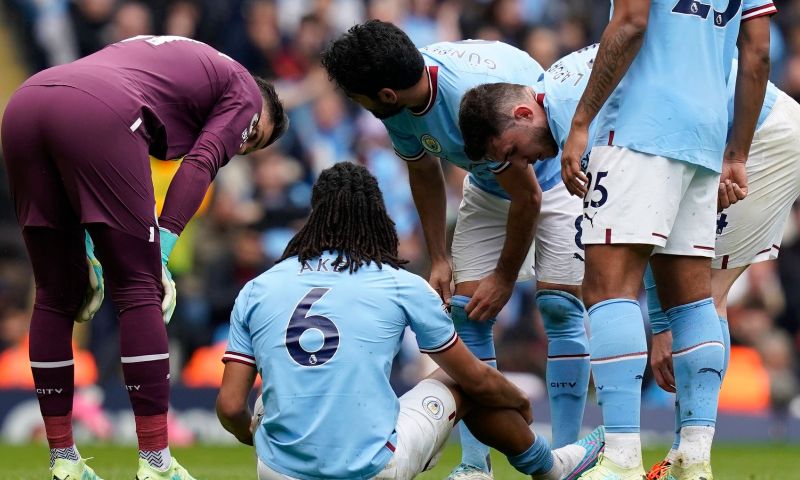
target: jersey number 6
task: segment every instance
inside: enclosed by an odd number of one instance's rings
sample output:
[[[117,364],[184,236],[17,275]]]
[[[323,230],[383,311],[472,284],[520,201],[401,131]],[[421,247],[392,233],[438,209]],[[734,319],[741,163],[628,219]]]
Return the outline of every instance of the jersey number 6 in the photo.
[[[339,347],[339,331],[333,321],[326,317],[318,315],[308,315],[309,309],[331,289],[318,287],[310,290],[300,301],[294,311],[287,327],[285,342],[288,352],[294,361],[300,365],[310,367],[323,365],[333,357]]]
[[[672,10],[673,13],[698,16],[704,19],[708,18],[708,14],[711,9],[711,5],[695,0],[679,0]],[[721,12],[714,9],[713,24],[718,27],[725,27],[730,20],[733,19],[738,12],[743,0],[729,0],[726,10]]]

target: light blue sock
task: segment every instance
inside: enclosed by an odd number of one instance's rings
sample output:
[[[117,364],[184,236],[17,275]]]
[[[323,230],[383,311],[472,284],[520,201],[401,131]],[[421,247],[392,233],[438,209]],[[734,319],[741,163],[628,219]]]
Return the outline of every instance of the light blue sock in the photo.
[[[535,440],[531,447],[521,454],[514,456],[507,456],[509,462],[516,470],[527,475],[543,474],[549,472],[554,467],[554,458],[549,445],[546,439],[540,435],[536,435]]]
[[[598,303],[589,309],[590,324],[592,333],[590,338],[591,364],[599,403],[602,409],[606,431],[612,433],[638,433],[640,428],[640,409],[642,380],[647,361],[647,346],[641,311],[638,302],[628,299],[611,299]]]
[[[673,364],[676,381],[677,395],[681,413],[681,426],[715,426],[719,392],[724,366],[724,346],[720,324],[712,299],[709,298],[669,309],[666,313],[669,319],[673,337]]]
[[[455,329],[462,341],[474,355],[494,368],[497,366],[492,329],[496,319],[481,322],[469,320],[464,309],[471,297],[456,295],[451,298],[451,316]],[[489,457],[489,447],[484,445],[473,436],[466,426],[462,423],[459,428],[462,453],[462,464],[468,464],[489,472],[491,468]]]
[[[646,294],[651,330],[654,335],[665,332],[670,329],[669,319],[663,310],[658,296],[656,282],[651,268],[648,262],[644,277],[644,285],[646,290]],[[675,405],[675,425],[674,430],[675,434],[672,449],[676,451],[680,443],[680,430],[681,426],[680,405],[676,398]]]
[[[567,292],[552,290],[541,290],[536,293],[536,302],[543,319],[545,330],[548,336],[548,354],[546,374],[552,421],[553,448],[558,448],[576,442],[581,428],[588,388],[590,368],[589,347],[584,321],[584,306],[580,300]]]
[[[725,349],[722,378],[724,378],[727,373],[730,358],[731,348],[731,341],[729,327],[727,319],[723,317],[719,316],[719,318],[723,342]]]

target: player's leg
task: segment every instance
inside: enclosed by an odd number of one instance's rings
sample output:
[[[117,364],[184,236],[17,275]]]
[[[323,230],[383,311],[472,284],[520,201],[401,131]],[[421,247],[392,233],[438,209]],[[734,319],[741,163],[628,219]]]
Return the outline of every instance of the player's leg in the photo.
[[[717,404],[724,366],[725,350],[720,322],[713,303],[711,285],[711,259],[714,253],[716,204],[718,173],[697,167],[683,195],[673,229],[665,246],[655,248],[651,263],[658,288],[659,299],[668,319],[672,336],[672,360],[681,419],[680,443],[677,462],[671,467],[674,474],[684,474],[689,470],[710,474],[710,455],[716,419]]]
[[[43,87],[26,87],[14,94],[6,109],[2,127],[2,143],[7,172],[17,215],[33,269],[36,288],[29,338],[29,353],[34,382],[50,450],[50,467],[55,479],[72,477],[98,478],[80,457],[73,439],[71,418],[74,387],[74,362],[71,342],[73,322],[83,301],[88,281],[88,269],[83,243],[83,231],[62,186],[60,176],[46,149],[47,138],[42,134],[41,113],[52,110],[50,99]]]
[[[535,266],[537,281],[536,303],[548,337],[548,352],[546,376],[551,415],[553,444],[556,448],[575,442],[580,432],[588,389],[590,368],[589,347],[584,320],[585,309],[581,299],[581,284],[584,272],[584,253],[579,230],[583,213],[581,200],[570,195],[562,183],[543,193],[543,200],[536,233]]]
[[[467,176],[464,182],[463,199],[459,209],[452,247],[455,294],[451,300],[451,314],[456,330],[464,343],[475,356],[496,368],[496,357],[492,330],[496,319],[480,322],[469,320],[464,309],[477,288],[480,280],[491,273],[495,267],[505,239],[509,202],[472,186]],[[453,471],[449,479],[481,479],[490,478],[489,448],[482,444],[463,425],[459,428],[462,451],[462,464]],[[532,264],[532,253],[524,260],[528,270]]]
[[[591,153],[587,175],[591,176],[588,195],[584,200],[584,219],[582,225],[582,241],[586,250],[586,273],[583,285],[584,300],[588,308],[591,334],[590,345],[593,374],[607,432],[604,459],[583,478],[594,480],[616,475],[621,478],[641,478],[643,472],[639,432],[641,385],[647,359],[647,347],[642,315],[637,299],[644,271],[653,247],[666,245],[687,179],[682,165],[664,158],[645,154],[618,147],[595,147]]]
[[[60,125],[59,135],[50,140],[50,149],[59,152],[56,162],[62,174],[68,195],[80,205],[81,220],[94,241],[96,255],[104,268],[106,287],[119,313],[122,370],[135,418],[139,443],[140,471],[147,469],[146,475],[155,478],[177,475],[181,478],[189,478],[169,453],[166,421],[169,396],[169,368],[167,336],[161,313],[161,267],[158,231],[155,215],[155,204],[148,157],[148,143],[135,117],[130,120],[137,128],[120,119],[122,113],[111,111],[106,105],[76,89],[66,89],[60,96],[61,104],[73,111],[80,109],[86,113],[79,123],[63,112],[52,116],[52,123]],[[95,141],[75,141],[84,137],[87,130]]]

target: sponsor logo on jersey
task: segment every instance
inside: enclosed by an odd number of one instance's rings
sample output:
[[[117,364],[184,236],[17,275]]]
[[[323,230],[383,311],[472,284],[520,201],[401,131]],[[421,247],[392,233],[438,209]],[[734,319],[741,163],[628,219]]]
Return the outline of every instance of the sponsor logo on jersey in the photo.
[[[443,404],[441,400],[434,396],[430,396],[423,399],[422,404],[424,411],[432,418],[439,421],[442,417],[444,412],[443,408]]]
[[[437,153],[441,153],[442,149],[441,145],[436,138],[429,134],[426,134],[421,137],[421,142],[424,148],[429,151],[435,154]]]

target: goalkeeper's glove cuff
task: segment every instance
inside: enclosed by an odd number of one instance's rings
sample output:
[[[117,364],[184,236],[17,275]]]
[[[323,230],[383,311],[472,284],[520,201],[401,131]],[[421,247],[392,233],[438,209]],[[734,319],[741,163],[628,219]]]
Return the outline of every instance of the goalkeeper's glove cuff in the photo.
[[[162,227],[159,227],[160,243],[162,263],[165,265],[168,263],[169,256],[174,248],[179,236]]]

